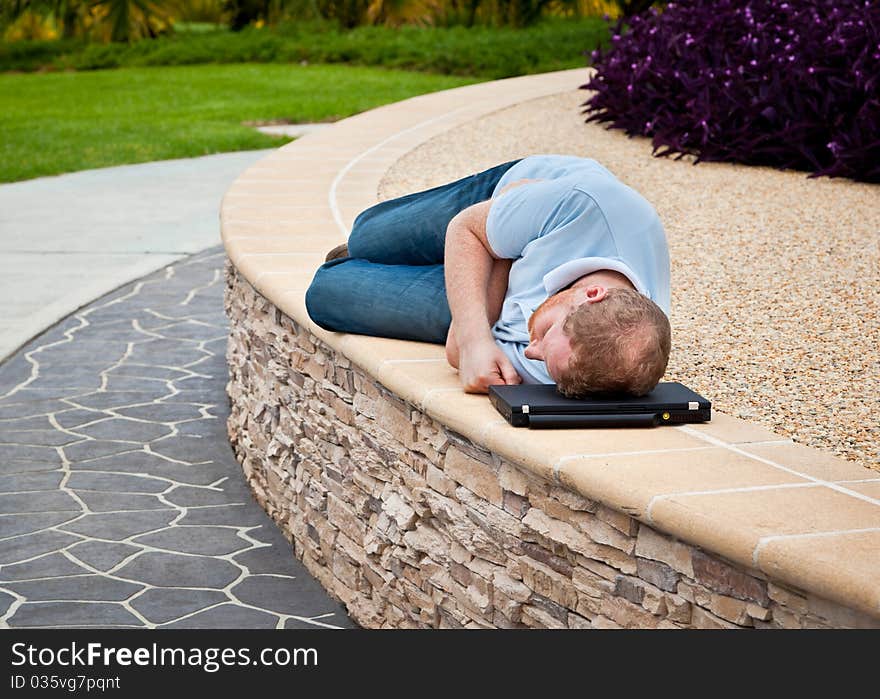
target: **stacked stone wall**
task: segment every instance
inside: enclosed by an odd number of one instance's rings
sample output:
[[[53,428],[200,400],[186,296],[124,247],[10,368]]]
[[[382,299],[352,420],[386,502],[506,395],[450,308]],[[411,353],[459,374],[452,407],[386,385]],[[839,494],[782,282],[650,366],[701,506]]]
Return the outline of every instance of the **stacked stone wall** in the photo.
[[[619,628],[785,628],[874,625],[875,621],[843,606],[774,583],[758,571],[742,568],[664,534],[631,517],[539,477],[450,430],[399,397],[290,319],[253,289],[230,264],[227,269],[226,309],[231,321],[229,349],[231,413],[228,424],[229,438],[257,499],[293,543],[296,555],[329,592],[342,601],[356,622],[367,627]]]

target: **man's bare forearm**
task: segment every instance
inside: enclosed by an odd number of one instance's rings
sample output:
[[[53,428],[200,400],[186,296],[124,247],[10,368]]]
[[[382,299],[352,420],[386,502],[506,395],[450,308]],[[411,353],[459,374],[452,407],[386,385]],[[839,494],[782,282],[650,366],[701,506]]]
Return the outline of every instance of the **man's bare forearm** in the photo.
[[[512,264],[512,260],[496,259],[493,263],[487,290],[487,313],[490,326],[497,322],[500,316],[507,290],[510,269]],[[448,362],[454,367],[458,369],[459,359],[459,350],[454,328],[451,324],[446,343],[446,354]]]
[[[445,250],[445,276],[447,296],[452,318],[452,327],[457,343],[461,347],[491,339],[490,324],[496,318],[490,318],[489,285],[495,259],[472,228],[476,216],[469,215],[470,210],[466,210],[451,220],[447,232]]]
[[[465,209],[450,222],[447,232],[445,254],[445,276],[447,296],[452,317],[452,340],[457,342],[453,348],[447,347],[447,356],[457,369],[465,392],[486,393],[490,385],[519,383],[521,379],[508,358],[495,342],[490,329],[489,286],[495,259],[488,242],[485,229],[490,200]]]
[[[454,217],[447,228],[445,251],[445,279],[447,295],[452,321],[447,343],[447,359],[457,368],[465,392],[486,393],[490,386],[500,384],[514,385],[522,380],[510,360],[496,343],[490,327],[498,319],[506,292],[508,274],[511,262],[496,266],[501,260],[494,252],[488,239],[487,225],[492,199],[468,207]],[[521,181],[512,185],[518,186],[527,182]]]
[[[489,211],[492,204],[491,199],[465,209],[452,219],[447,230],[445,249],[445,276],[447,295],[452,318],[450,331],[453,342],[460,346],[473,341],[479,342],[491,337],[490,328],[500,316],[507,289],[509,272],[513,260],[498,259],[489,246],[486,228]],[[500,190],[499,196],[509,190],[539,180],[523,179],[508,184]]]

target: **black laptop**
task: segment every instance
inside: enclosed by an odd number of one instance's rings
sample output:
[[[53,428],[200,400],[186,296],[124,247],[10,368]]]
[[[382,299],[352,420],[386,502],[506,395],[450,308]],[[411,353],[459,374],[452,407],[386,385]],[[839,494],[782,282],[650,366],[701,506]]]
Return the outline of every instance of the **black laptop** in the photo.
[[[605,427],[648,427],[666,424],[705,422],[711,420],[711,402],[678,382],[664,382],[644,397],[602,397],[579,399],[566,398],[557,391],[555,384],[490,385],[489,396],[494,406],[511,425],[535,429]]]

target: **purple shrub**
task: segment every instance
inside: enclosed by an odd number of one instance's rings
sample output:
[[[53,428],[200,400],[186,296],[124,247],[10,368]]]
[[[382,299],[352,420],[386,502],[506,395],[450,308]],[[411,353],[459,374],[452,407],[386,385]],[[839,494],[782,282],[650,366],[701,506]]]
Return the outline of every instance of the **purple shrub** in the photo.
[[[825,175],[880,183],[880,2],[876,0],[689,0],[669,4],[661,13],[654,9],[630,19],[625,34],[619,21],[607,49],[592,52],[596,73],[583,88],[596,91],[584,105],[587,121],[610,122],[609,128],[623,129],[628,135],[651,136],[655,155],[692,154],[700,161],[728,161],[811,171],[814,176]]]

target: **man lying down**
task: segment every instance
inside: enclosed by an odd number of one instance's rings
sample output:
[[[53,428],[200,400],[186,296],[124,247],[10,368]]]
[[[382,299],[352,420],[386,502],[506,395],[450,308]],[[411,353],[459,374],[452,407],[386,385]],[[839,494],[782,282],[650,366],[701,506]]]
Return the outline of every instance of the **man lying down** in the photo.
[[[663,227],[651,204],[594,160],[562,155],[537,155],[509,162],[452,183],[377,204],[358,215],[347,244],[332,250],[314,277],[305,300],[312,320],[328,330],[445,344],[448,361],[458,370],[465,392],[486,392],[493,384],[555,383],[562,394],[575,398],[594,393],[647,394],[664,374],[670,350],[670,274],[668,250]]]

